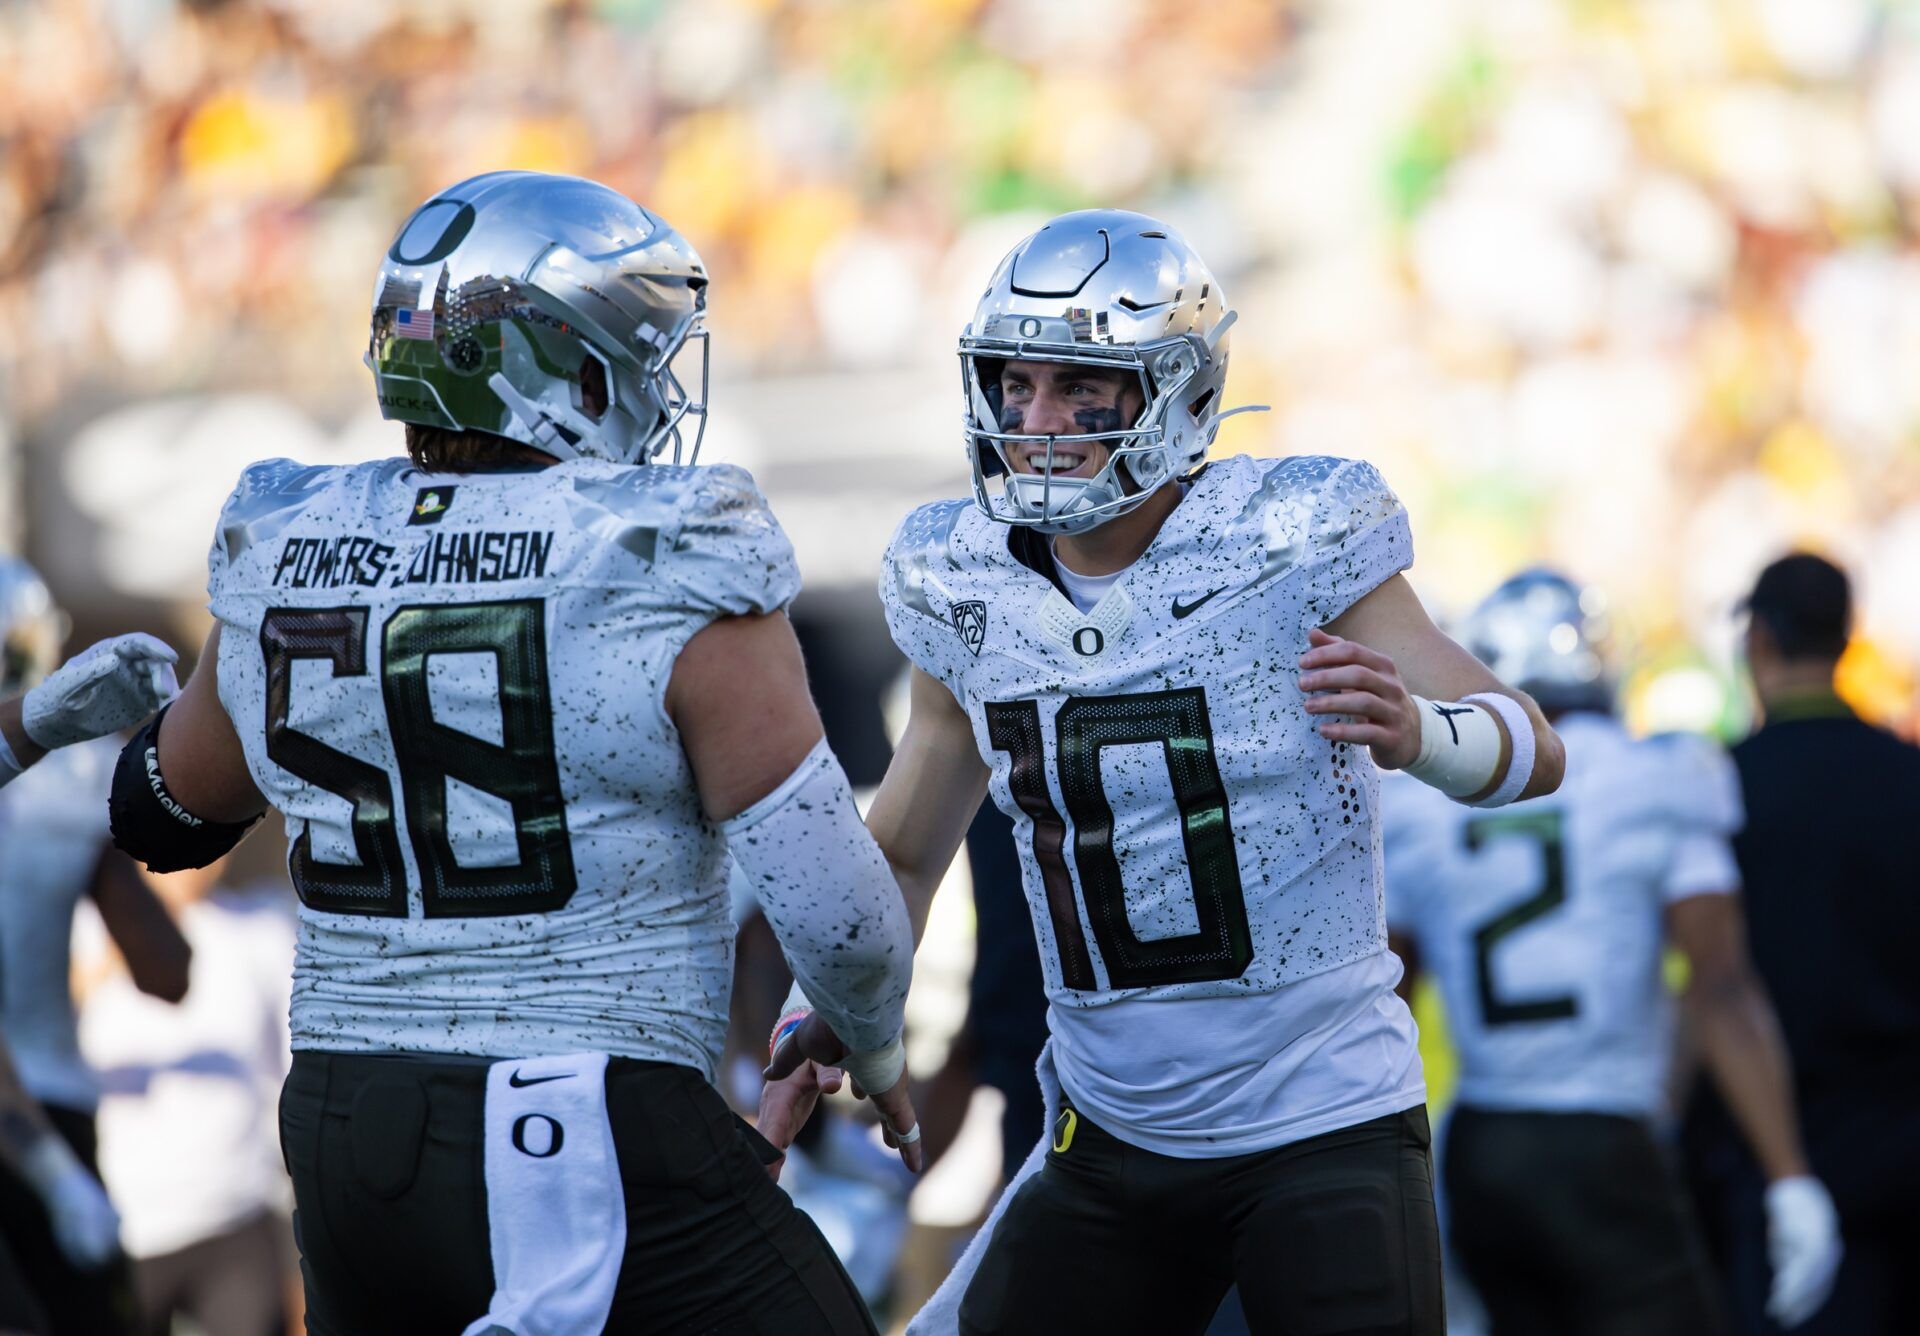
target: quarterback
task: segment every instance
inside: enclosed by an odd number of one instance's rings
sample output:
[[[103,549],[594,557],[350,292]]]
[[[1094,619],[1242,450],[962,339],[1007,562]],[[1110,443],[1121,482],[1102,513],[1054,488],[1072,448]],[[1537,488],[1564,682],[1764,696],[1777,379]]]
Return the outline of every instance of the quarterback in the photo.
[[[706,403],[674,371],[682,350],[703,342],[707,278],[697,254],[664,221],[604,186],[575,178],[503,171],[449,187],[402,226],[375,280],[369,358],[384,415],[407,423],[408,458],[317,469],[275,459],[248,467],[221,514],[209,561],[214,632],[182,698],[134,736],[114,781],[115,835],[157,870],[207,864],[270,805],[285,815],[301,918],[291,1016],[294,1060],[280,1110],[314,1333],[744,1331],[871,1332],[871,1319],[822,1237],[761,1171],[774,1150],[731,1114],[711,1084],[727,1021],[733,939],[726,890],[729,854],[754,881],[791,965],[854,1051],[846,1067],[878,1100],[915,1168],[920,1156],[899,1041],[912,938],[901,900],[821,733],[785,609],[799,588],[791,547],[743,470],[676,462]]]
[[[1421,1067],[1384,927],[1375,808],[1379,768],[1404,768],[1454,798],[1489,806],[1552,791],[1562,770],[1560,744],[1536,708],[1433,627],[1400,573],[1413,559],[1406,511],[1370,464],[1336,458],[1226,459],[1201,467],[1222,414],[1232,310],[1201,258],[1169,227],[1133,212],[1095,211],[1061,216],[1015,247],[995,272],[959,345],[975,499],[934,504],[908,515],[889,548],[879,587],[894,639],[913,664],[910,724],[868,818],[918,920],[984,792],[1011,816],[1043,959],[1052,1037],[1040,1064],[1052,1128],[916,1330],[1198,1333],[1235,1282],[1255,1330],[1440,1332],[1440,1272]],[[825,1020],[808,1017],[777,1048],[761,1127],[780,1141],[837,1049]]]
[[[1460,1059],[1460,1084],[1442,1162],[1451,1244],[1488,1309],[1493,1336],[1557,1333],[1688,1336],[1720,1329],[1703,1242],[1652,1128],[1664,1108],[1673,1037],[1661,958],[1669,945],[1685,955],[1690,970],[1679,1004],[1691,1040],[1771,1181],[1765,1200],[1773,1270],[1770,1312],[1783,1327],[1797,1325],[1823,1305],[1841,1259],[1837,1214],[1825,1187],[1810,1174],[1797,1123],[1787,1054],[1771,1004],[1749,960],[1731,840],[1743,823],[1738,779],[1729,758],[1706,740],[1677,734],[1634,740],[1612,716],[1595,595],[1556,573],[1536,569],[1505,582],[1466,619],[1461,638],[1478,656],[1531,693],[1568,741],[1566,783],[1552,799],[1479,814],[1396,778],[1383,796],[1389,927],[1402,957],[1436,976]]]

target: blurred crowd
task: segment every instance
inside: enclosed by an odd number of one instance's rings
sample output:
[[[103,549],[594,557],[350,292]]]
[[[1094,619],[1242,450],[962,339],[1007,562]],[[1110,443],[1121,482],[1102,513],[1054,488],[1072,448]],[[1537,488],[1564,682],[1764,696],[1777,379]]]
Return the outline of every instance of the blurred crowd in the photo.
[[[1631,691],[1643,725],[1735,726],[1726,603],[1762,557],[1793,540],[1830,548],[1861,570],[1864,638],[1849,665],[1849,691],[1878,718],[1912,717],[1920,610],[1894,577],[1920,560],[1920,379],[1920,277],[1911,212],[1920,184],[1920,16],[1877,0],[1588,0],[1556,4],[1461,0],[1427,6],[1140,0],[569,0],[414,0],[71,0],[10,5],[0,12],[0,375],[16,434],[74,396],[268,388],[325,420],[362,406],[367,274],[398,218],[440,184],[498,165],[586,173],[644,200],[696,241],[712,268],[717,355],[735,378],[938,364],[1016,217],[1099,202],[1157,209],[1185,228],[1228,281],[1243,311],[1234,383],[1278,413],[1228,428],[1229,448],[1367,455],[1381,464],[1418,517],[1421,588],[1444,609],[1473,598],[1523,558],[1548,556],[1613,593],[1645,677]]]

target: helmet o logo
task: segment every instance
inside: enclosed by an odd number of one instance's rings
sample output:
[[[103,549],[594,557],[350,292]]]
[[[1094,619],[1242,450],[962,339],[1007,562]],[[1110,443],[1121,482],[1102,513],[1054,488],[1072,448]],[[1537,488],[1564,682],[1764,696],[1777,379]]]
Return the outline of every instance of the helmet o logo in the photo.
[[[471,203],[439,198],[423,205],[407,223],[391,247],[388,258],[395,263],[409,266],[432,264],[444,259],[463,241],[475,222],[476,214]]]
[[[1028,317],[1023,319],[1019,327],[1021,337],[1027,338],[1036,337],[1040,332],[1042,323],[1036,318]]]
[[[1091,657],[1100,654],[1104,648],[1104,635],[1099,628],[1092,626],[1084,626],[1073,633],[1072,644],[1075,652],[1084,657]]]

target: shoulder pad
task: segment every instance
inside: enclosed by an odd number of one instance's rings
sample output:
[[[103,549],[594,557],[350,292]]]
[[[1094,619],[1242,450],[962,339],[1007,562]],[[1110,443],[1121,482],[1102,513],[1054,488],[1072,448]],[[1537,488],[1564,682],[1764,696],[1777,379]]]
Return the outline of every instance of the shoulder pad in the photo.
[[[646,465],[628,471],[639,476],[622,496],[603,495],[601,500],[625,507],[614,514],[621,531],[608,537],[653,564],[677,589],[691,608],[724,615],[773,612],[788,605],[800,590],[800,579],[792,546],[750,474],[735,465],[671,466]]]
[[[1737,771],[1726,751],[1710,738],[1687,732],[1669,732],[1646,737],[1637,746],[1648,768],[1641,791],[1652,805],[1682,827],[1731,836],[1744,824],[1743,803]]]
[[[883,564],[880,593],[884,603],[905,607],[944,623],[945,616],[934,611],[926,592],[927,576],[936,563],[956,564],[953,549],[954,533],[961,519],[975,504],[963,498],[925,504],[907,515],[890,541]]]
[[[1398,516],[1404,531],[1406,511],[1373,464],[1330,456],[1298,456],[1274,461],[1251,461],[1262,476],[1234,524],[1258,531],[1266,549],[1266,565],[1258,580],[1265,581],[1336,550],[1351,537]]]
[[[223,568],[232,565],[251,547],[278,534],[314,496],[336,480],[345,470],[341,466],[307,465],[289,459],[277,458],[256,462],[245,469],[221,510],[216,538],[209,555],[210,581],[217,578]]]

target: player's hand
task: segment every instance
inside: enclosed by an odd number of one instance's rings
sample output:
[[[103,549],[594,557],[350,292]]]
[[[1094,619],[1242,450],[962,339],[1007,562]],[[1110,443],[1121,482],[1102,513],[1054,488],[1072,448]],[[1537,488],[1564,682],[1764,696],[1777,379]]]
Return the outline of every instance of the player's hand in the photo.
[[[73,657],[24,695],[21,722],[28,737],[38,746],[50,750],[123,730],[147,718],[179,692],[173,666],[178,656],[173,649],[152,636],[135,633],[96,643]]]
[[[784,1153],[810,1117],[821,1095],[838,1093],[844,1083],[844,1073],[834,1063],[848,1050],[825,1022],[810,1014],[781,1041],[763,1075],[765,1082],[760,1096],[757,1131]],[[769,1175],[777,1183],[785,1158],[767,1167]]]
[[[46,1184],[43,1196],[58,1247],[69,1262],[79,1270],[92,1270],[105,1265],[119,1250],[119,1218],[100,1182],[76,1160]]]
[[[1823,1183],[1811,1176],[1803,1175],[1776,1180],[1768,1186],[1765,1196],[1769,1255],[1773,1273],[1766,1312],[1783,1327],[1791,1328],[1809,1319],[1826,1301],[1834,1285],[1843,1252],[1836,1209]]]
[[[839,1077],[843,1073],[836,1067],[851,1051],[818,1013],[809,1013],[780,1043],[763,1075],[770,1084],[762,1093],[763,1118],[768,1110],[768,1089],[792,1077],[806,1061],[817,1064]],[[864,1091],[856,1081],[849,1084],[857,1098],[871,1098],[880,1116],[885,1143],[899,1152],[908,1169],[917,1174],[925,1162],[917,1120],[908,1092],[910,1074],[905,1069],[889,1089],[875,1093]],[[797,1120],[779,1109],[784,1119],[775,1125],[788,1133],[784,1142],[763,1124],[760,1133],[782,1150],[789,1144],[817,1100],[817,1090]],[[779,1093],[778,1102],[798,1108],[806,1093],[803,1087]]]
[[[1345,720],[1324,720],[1316,731],[1331,741],[1366,745],[1380,769],[1390,770],[1404,767],[1419,757],[1421,721],[1412,696],[1401,679],[1391,658],[1360,644],[1314,628],[1309,631],[1310,649],[1300,657],[1299,688],[1308,694],[1305,707],[1309,715],[1347,715]]]

